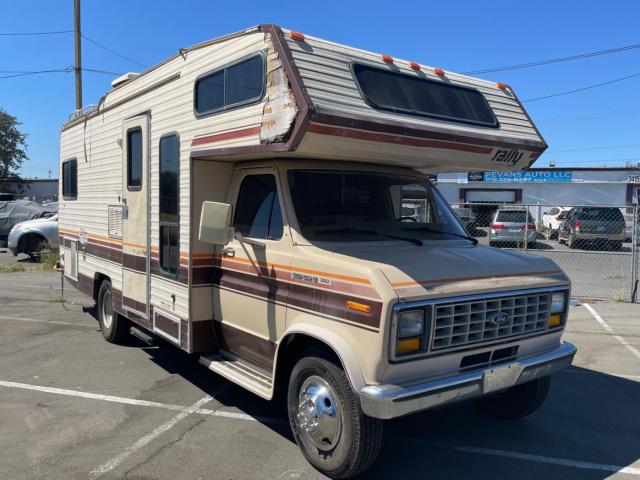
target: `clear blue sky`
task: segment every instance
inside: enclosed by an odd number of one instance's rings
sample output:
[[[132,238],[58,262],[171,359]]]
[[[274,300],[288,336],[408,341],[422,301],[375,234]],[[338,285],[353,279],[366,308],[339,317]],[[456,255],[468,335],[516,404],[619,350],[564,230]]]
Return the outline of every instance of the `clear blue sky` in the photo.
[[[501,0],[415,1],[269,1],[219,2],[199,0],[111,0],[82,0],[82,27],[84,35],[150,67],[186,46],[260,23],[273,23],[335,41],[459,72],[572,55],[639,43],[640,2],[634,0],[601,2],[567,0],[521,2]],[[559,166],[623,165],[625,160],[640,161],[640,77],[580,93],[525,104],[551,147],[536,165],[545,166],[551,159]],[[30,159],[23,168],[23,176],[46,178],[50,169],[57,175],[59,127],[74,108],[74,80],[71,72],[0,79],[0,106],[19,118],[28,137]],[[483,77],[512,85],[523,100],[640,73],[640,49],[593,58],[533,68],[488,74]],[[73,34],[33,37],[0,36],[1,70],[29,71],[63,68],[73,64]],[[73,29],[73,0],[24,0],[17,2],[3,2],[0,18],[0,33],[63,30]],[[83,40],[83,67],[117,72],[138,71],[142,68]],[[108,90],[113,76],[84,72],[84,104],[95,103]]]

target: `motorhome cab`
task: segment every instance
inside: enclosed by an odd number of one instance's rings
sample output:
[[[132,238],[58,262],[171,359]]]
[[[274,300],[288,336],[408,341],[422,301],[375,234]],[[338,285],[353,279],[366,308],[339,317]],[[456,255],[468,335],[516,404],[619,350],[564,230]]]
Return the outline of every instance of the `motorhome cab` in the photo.
[[[348,478],[371,466],[380,449],[384,420],[464,400],[475,400],[480,410],[499,417],[518,418],[539,408],[549,390],[549,374],[570,365],[576,348],[560,339],[566,322],[570,283],[561,270],[549,259],[480,246],[469,236],[436,189],[420,171],[516,170],[528,167],[547,147],[511,87],[337,44],[267,24],[188,48],[142,74],[119,78],[97,106],[74,114],[61,132],[60,244],[66,278],[95,299],[103,337],[114,343],[131,330],[156,335],[186,351],[200,354],[204,366],[268,400],[278,391],[286,392],[291,429],[303,454],[314,467],[333,478]]]

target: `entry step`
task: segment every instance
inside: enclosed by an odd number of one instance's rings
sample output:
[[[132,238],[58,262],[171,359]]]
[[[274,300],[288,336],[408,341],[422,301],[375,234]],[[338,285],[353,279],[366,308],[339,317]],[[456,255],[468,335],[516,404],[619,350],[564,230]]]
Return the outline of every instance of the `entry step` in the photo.
[[[152,345],[154,341],[153,337],[140,329],[137,328],[132,326],[130,329],[130,334],[134,336],[145,343],[149,345]]]
[[[214,372],[240,385],[254,393],[266,399],[270,399],[272,395],[273,385],[272,376],[271,372],[261,367],[240,358],[228,352],[217,352],[214,354],[201,356],[199,362]]]

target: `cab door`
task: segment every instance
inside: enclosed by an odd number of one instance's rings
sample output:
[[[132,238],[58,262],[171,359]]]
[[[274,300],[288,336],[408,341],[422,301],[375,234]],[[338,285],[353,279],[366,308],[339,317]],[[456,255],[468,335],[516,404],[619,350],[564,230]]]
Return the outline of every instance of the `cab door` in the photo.
[[[149,114],[143,114],[124,121],[122,136],[123,165],[122,192],[123,214],[122,240],[123,244],[122,277],[123,309],[148,320],[149,274],[150,260],[149,213]]]
[[[292,244],[287,222],[285,218],[279,179],[275,169],[262,168],[237,171],[233,176],[228,202],[234,206],[233,226],[238,235],[221,250],[221,272],[217,287],[214,291],[215,326],[223,347],[241,357],[268,368],[272,366],[276,341],[285,330],[286,302],[289,292],[289,285],[283,280],[288,279]]]

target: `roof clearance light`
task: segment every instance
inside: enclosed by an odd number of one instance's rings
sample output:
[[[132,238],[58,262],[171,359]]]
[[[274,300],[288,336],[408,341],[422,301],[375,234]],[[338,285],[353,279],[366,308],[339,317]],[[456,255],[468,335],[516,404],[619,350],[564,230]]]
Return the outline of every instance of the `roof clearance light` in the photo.
[[[420,70],[421,68],[419,64],[415,62],[410,62],[410,67],[414,70]]]
[[[439,68],[434,68],[434,70],[433,70],[436,75],[443,76],[445,75],[445,71]]]
[[[305,39],[305,35],[302,33],[295,31],[291,31],[290,33],[290,37],[295,40],[300,41],[304,41]]]
[[[508,87],[505,83],[499,82],[496,83],[496,84],[498,88],[502,90],[506,90]]]
[[[381,57],[382,60],[387,63],[394,63],[394,59],[390,56],[385,54],[382,54]]]

